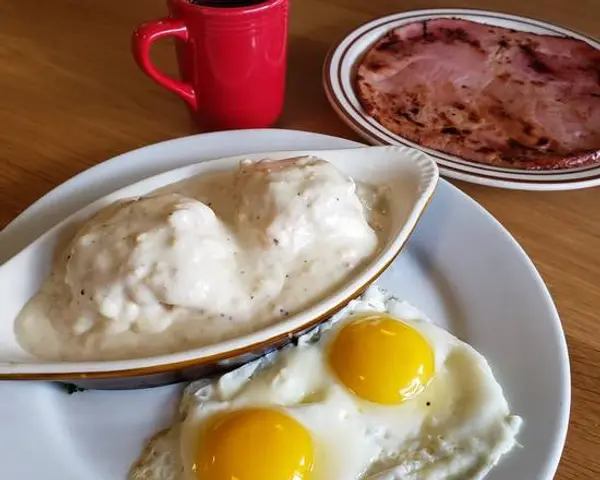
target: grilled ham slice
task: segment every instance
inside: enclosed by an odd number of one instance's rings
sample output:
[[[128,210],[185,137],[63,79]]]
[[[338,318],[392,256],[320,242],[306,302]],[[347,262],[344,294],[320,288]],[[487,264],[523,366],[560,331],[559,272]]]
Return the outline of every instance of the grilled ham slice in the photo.
[[[581,40],[517,31],[464,20],[444,18],[409,24],[390,31],[369,49],[357,66],[355,82],[357,93],[365,111],[391,132],[423,146],[473,161],[496,166],[537,170],[571,168],[600,162],[600,51]]]

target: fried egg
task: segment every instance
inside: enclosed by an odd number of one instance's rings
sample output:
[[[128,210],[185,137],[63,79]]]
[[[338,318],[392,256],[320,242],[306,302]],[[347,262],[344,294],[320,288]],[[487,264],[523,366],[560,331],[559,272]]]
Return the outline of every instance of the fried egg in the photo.
[[[511,414],[501,386],[496,380],[486,359],[472,347],[431,322],[417,309],[374,286],[326,322],[298,339],[296,343],[228,373],[215,380],[200,380],[189,385],[184,392],[180,407],[180,416],[171,427],[151,440],[130,472],[129,480],[312,480],[391,479],[426,480],[457,478],[480,479],[515,445],[522,418]]]

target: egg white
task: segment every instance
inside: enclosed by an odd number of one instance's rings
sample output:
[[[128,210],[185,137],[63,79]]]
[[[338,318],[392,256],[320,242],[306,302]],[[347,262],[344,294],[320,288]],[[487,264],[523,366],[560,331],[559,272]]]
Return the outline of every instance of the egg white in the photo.
[[[510,415],[508,403],[485,358],[468,345],[429,321],[423,314],[407,303],[396,299],[377,287],[371,287],[363,296],[351,302],[328,321],[298,339],[297,345],[287,347],[226,374],[214,381],[203,380],[190,384],[185,390],[180,407],[181,420],[148,445],[144,454],[130,473],[130,480],[197,480],[191,469],[198,432],[212,414],[253,406],[267,406],[279,408],[298,420],[311,434],[315,449],[314,480],[378,479],[436,480],[457,476],[461,478],[480,479],[516,444],[515,437],[521,424],[521,417]],[[349,391],[329,368],[326,355],[327,347],[338,329],[358,315],[368,312],[387,313],[418,329],[427,339],[434,350],[435,362],[435,377],[421,394],[399,405],[380,405],[362,400]]]

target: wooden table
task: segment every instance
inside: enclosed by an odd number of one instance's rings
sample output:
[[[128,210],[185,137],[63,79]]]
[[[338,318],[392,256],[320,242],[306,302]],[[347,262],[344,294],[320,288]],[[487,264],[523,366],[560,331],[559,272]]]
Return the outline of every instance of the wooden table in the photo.
[[[165,15],[163,0],[18,0],[0,3],[0,228],[43,194],[81,171],[115,155],[151,143],[195,132],[179,99],[155,85],[136,68],[129,52],[130,34],[136,23]],[[533,259],[553,294],[565,327],[571,358],[573,390],[572,418],[566,448],[557,479],[600,479],[600,188],[579,191],[543,193],[509,191],[453,182],[482,204],[511,231]],[[600,37],[600,0],[452,0],[292,0],[288,93],[285,111],[278,127],[315,131],[358,139],[332,112],[321,88],[321,64],[330,45],[359,24],[382,15],[410,9],[441,7],[466,7],[495,9],[544,19]],[[176,70],[169,43],[156,46],[155,55],[158,65],[173,74]]]

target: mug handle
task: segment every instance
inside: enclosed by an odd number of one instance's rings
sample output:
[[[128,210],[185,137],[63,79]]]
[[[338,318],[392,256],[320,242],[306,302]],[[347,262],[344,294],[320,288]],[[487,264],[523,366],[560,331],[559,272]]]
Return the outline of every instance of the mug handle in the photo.
[[[178,95],[195,110],[197,109],[197,98],[194,90],[191,85],[173,78],[163,73],[155,67],[151,60],[150,51],[153,42],[164,37],[174,36],[185,42],[189,36],[187,28],[185,24],[182,20],[170,18],[163,19],[144,23],[139,25],[135,30],[132,37],[132,49],[134,57],[138,65],[142,70],[146,74],[158,84]]]

